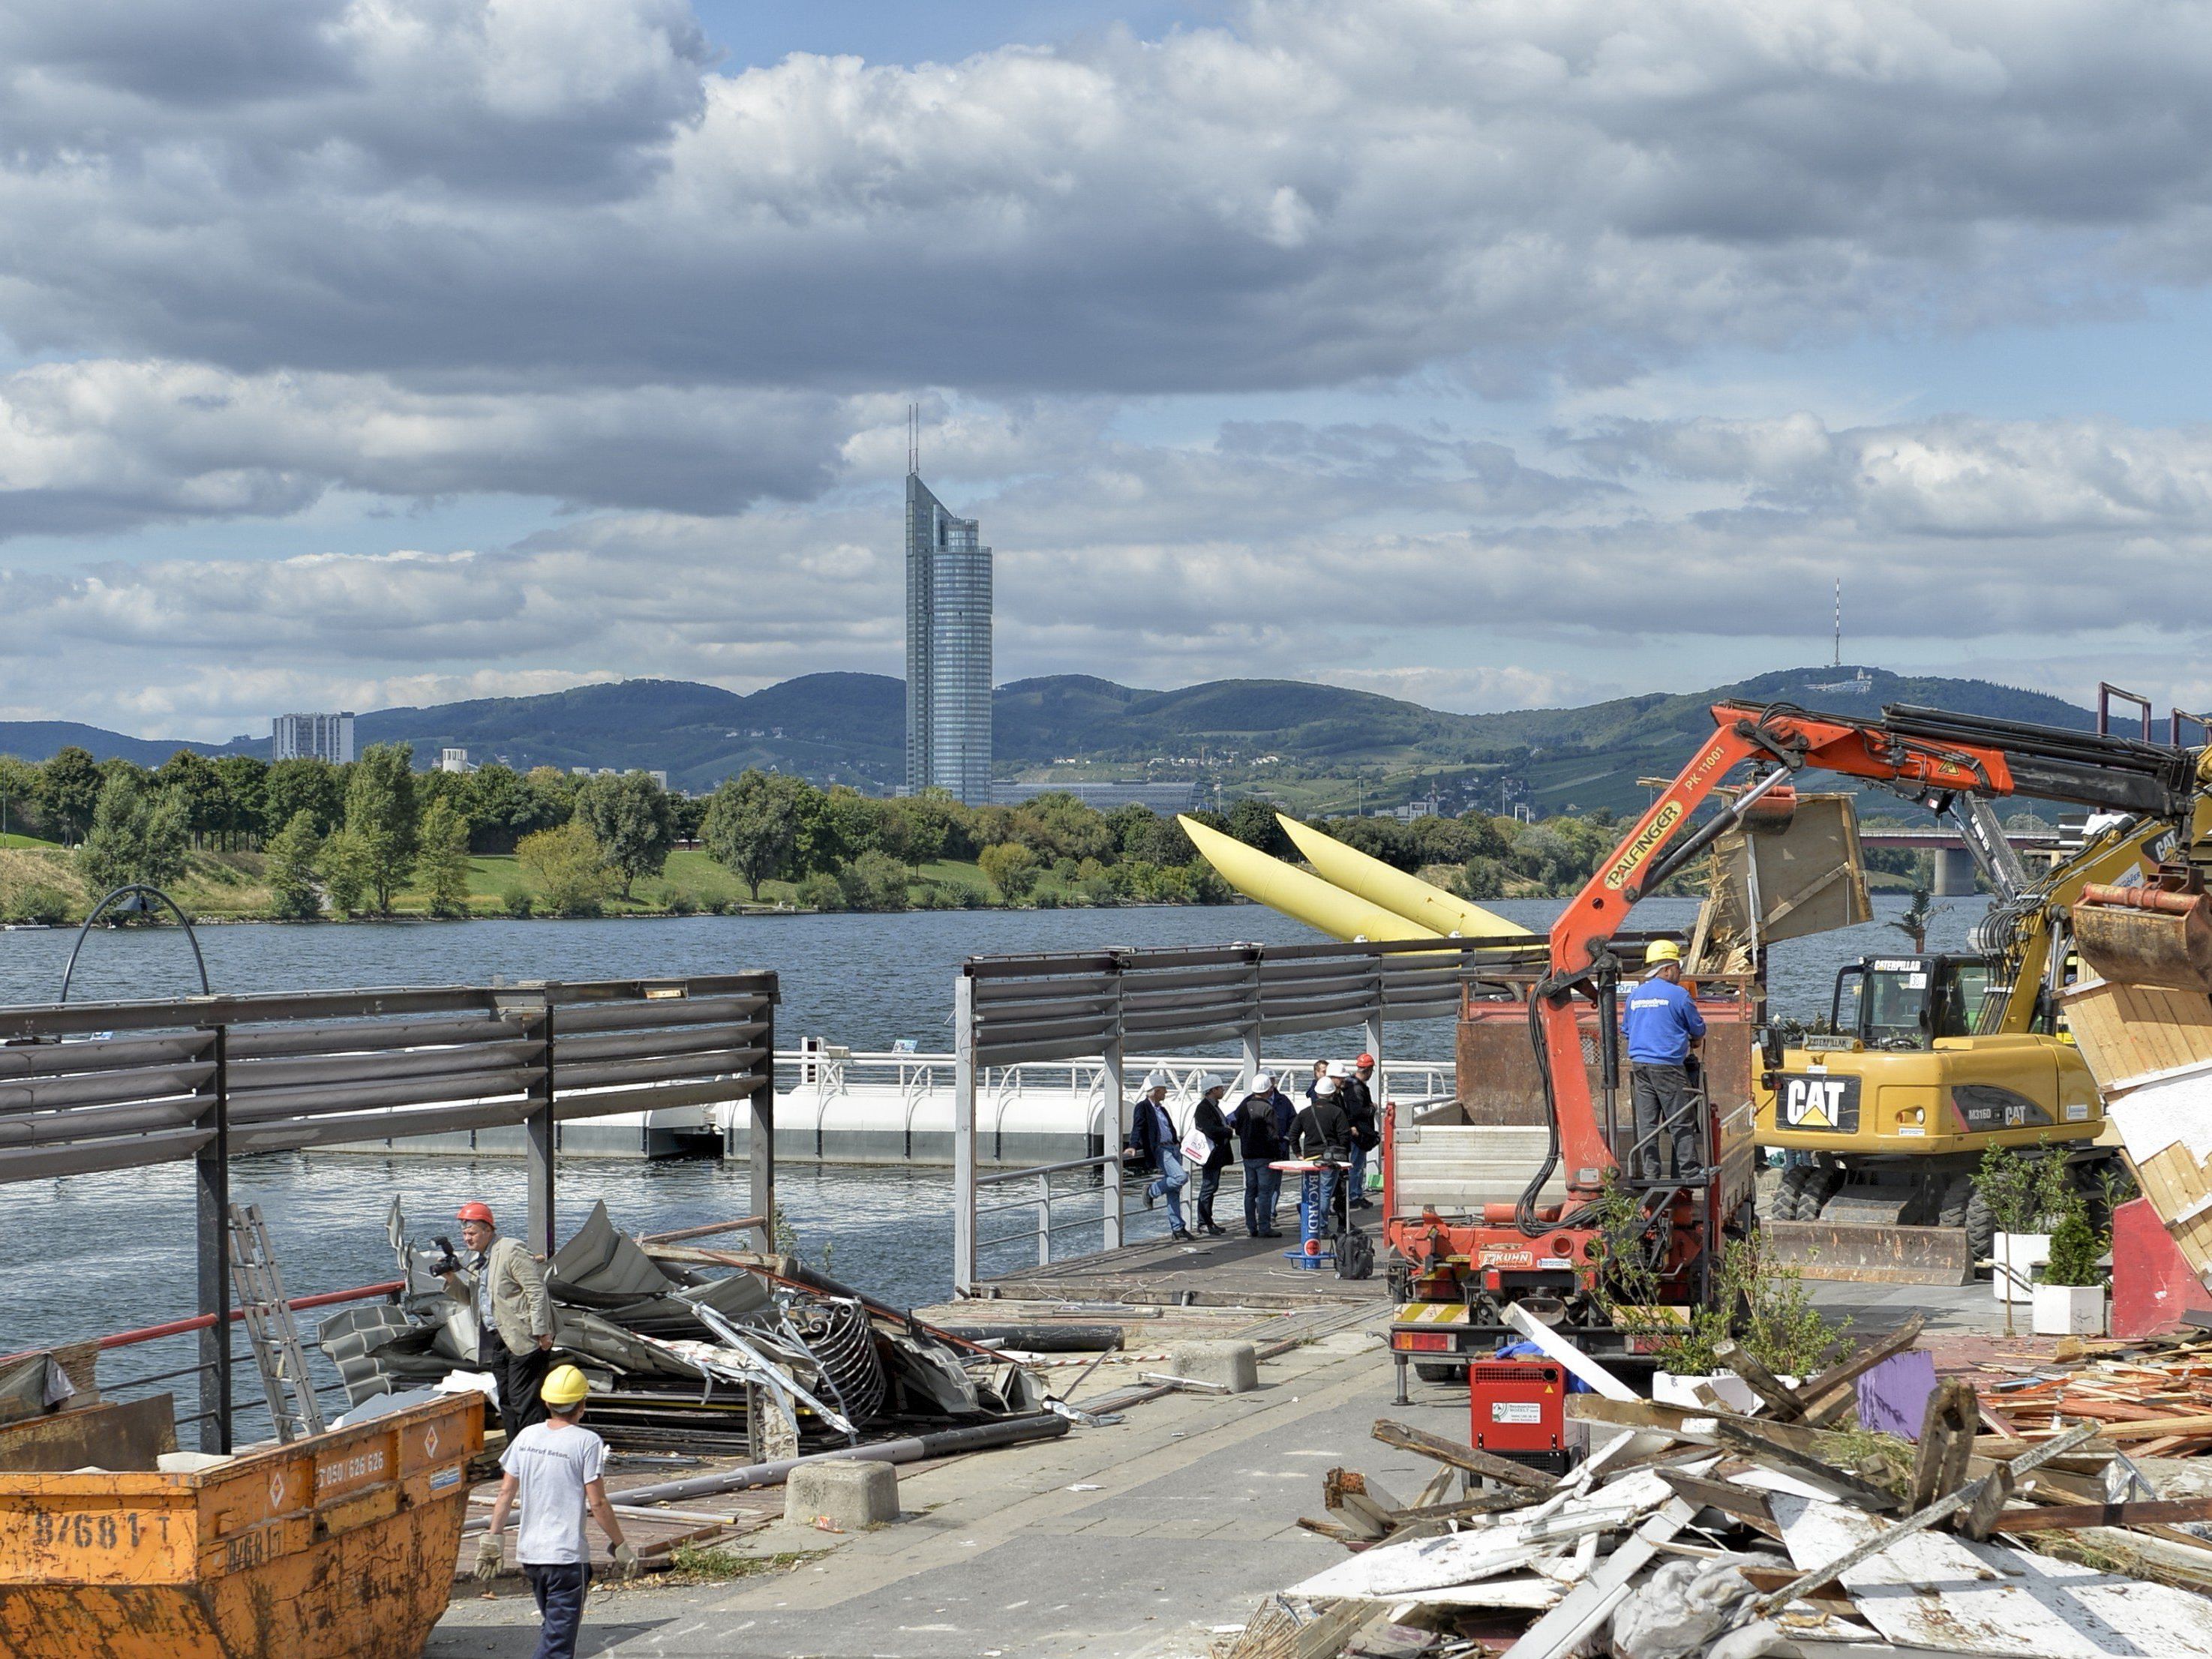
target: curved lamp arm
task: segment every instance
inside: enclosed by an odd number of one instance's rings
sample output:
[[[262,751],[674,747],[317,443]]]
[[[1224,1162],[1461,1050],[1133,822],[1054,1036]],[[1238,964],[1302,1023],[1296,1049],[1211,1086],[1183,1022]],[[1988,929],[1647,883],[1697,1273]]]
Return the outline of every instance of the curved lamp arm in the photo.
[[[108,893],[93,907],[73,944],[64,971],[58,1001],[66,1003],[77,957],[90,928],[111,906],[122,900],[121,908],[127,913],[143,914],[154,908],[156,902],[167,908],[183,928],[191,945],[204,995],[211,995],[211,988],[204,957],[189,918],[173,899],[159,889],[142,884],[128,884]]]

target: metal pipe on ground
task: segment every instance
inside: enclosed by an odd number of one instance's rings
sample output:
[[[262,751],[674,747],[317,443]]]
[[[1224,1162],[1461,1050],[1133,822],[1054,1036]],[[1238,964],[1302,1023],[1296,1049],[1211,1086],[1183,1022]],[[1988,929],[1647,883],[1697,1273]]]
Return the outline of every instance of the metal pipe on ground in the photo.
[[[627,1489],[617,1494],[623,1504],[631,1506],[679,1501],[718,1493],[781,1484],[794,1468],[830,1461],[861,1460],[900,1464],[975,1451],[994,1449],[1060,1437],[1069,1431],[1066,1421],[1055,1416],[1039,1414],[835,1449],[799,1457],[750,1465],[734,1470]]]
[[[1062,1323],[1048,1325],[1025,1324],[948,1324],[937,1328],[945,1334],[977,1345],[999,1344],[1018,1352],[1080,1353],[1116,1350],[1123,1346],[1124,1333],[1119,1325]]]

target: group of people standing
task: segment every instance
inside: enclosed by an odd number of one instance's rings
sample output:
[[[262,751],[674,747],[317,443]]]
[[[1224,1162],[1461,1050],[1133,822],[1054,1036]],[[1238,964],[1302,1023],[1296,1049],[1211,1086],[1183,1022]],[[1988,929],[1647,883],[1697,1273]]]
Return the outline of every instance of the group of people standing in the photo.
[[[1198,1079],[1199,1101],[1181,1134],[1166,1104],[1172,1080],[1158,1069],[1146,1076],[1124,1150],[1131,1162],[1158,1172],[1145,1190],[1146,1208],[1165,1202],[1175,1240],[1226,1235],[1212,1210],[1224,1171],[1234,1158],[1243,1165],[1244,1222],[1247,1237],[1260,1239],[1282,1237],[1276,1224],[1283,1173],[1273,1164],[1298,1158],[1349,1164],[1353,1206],[1370,1207],[1364,1188],[1366,1158],[1379,1144],[1374,1055],[1362,1053],[1353,1063],[1316,1060],[1301,1109],[1282,1091],[1273,1073],[1256,1073],[1249,1090],[1230,1104],[1234,1081],[1209,1073]],[[1306,1181],[1299,1199],[1303,1215],[1310,1204],[1333,1205],[1337,1169]],[[1195,1233],[1186,1223],[1182,1198],[1194,1167],[1198,1173]]]

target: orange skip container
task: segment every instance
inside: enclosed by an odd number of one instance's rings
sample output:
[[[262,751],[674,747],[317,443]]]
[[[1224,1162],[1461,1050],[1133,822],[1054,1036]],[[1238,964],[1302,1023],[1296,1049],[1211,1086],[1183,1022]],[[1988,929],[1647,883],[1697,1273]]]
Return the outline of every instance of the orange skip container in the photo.
[[[415,1659],[450,1599],[468,1496],[467,1464],[483,1443],[483,1400],[468,1393],[259,1451],[194,1473],[18,1474],[0,1470],[0,1655],[13,1659]]]

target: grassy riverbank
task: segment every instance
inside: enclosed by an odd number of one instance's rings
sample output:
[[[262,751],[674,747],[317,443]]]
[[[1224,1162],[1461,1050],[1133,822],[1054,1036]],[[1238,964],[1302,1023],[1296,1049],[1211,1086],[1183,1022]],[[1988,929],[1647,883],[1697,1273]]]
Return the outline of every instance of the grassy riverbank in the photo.
[[[797,883],[765,879],[755,898],[740,879],[702,851],[677,850],[660,875],[639,878],[627,899],[618,894],[604,902],[603,914],[643,915],[803,909]],[[81,921],[95,899],[70,852],[53,844],[13,835],[0,842],[0,921]],[[262,853],[197,853],[189,855],[185,874],[167,890],[194,917],[221,921],[265,920],[275,913],[267,859]],[[915,869],[907,901],[912,908],[1014,908],[974,861],[938,860]],[[543,909],[518,860],[514,855],[477,855],[470,860],[468,908],[473,916],[509,916],[520,894]],[[1023,905],[1073,905],[1092,902],[1073,884],[1047,870]],[[428,915],[428,895],[411,885],[396,896],[395,915]]]

